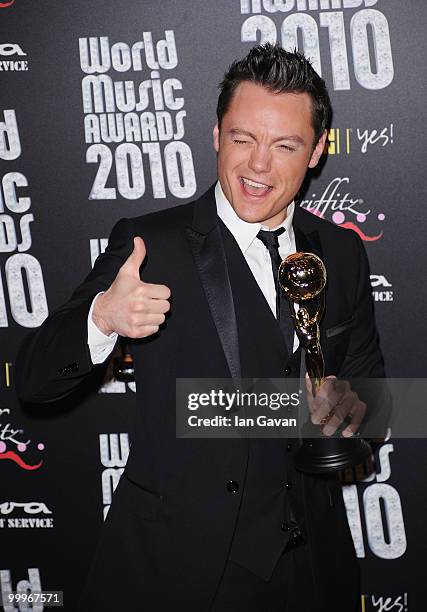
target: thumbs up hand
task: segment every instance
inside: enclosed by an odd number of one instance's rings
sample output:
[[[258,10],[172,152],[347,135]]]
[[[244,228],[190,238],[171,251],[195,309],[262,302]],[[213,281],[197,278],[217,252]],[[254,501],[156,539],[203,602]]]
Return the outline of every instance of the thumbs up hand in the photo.
[[[107,291],[96,298],[92,313],[92,317],[95,324],[104,334],[109,335],[114,332],[124,337],[135,338],[144,338],[157,332],[160,326],[165,320],[165,315],[170,309],[169,299],[171,294],[169,288],[163,285],[146,283],[140,279],[139,269],[145,259],[146,251],[143,239],[139,237],[134,237],[134,250],[122,266],[113,282]]]

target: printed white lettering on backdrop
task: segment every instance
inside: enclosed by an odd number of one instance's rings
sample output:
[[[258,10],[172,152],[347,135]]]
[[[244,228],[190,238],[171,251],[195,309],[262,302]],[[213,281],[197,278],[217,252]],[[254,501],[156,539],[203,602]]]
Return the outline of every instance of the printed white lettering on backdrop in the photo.
[[[12,56],[14,55],[25,56],[27,55],[23,50],[18,44],[4,43],[0,45],[0,55],[5,56]]]
[[[383,89],[393,81],[394,69],[389,28],[386,16],[377,9],[370,8],[377,4],[378,0],[240,0],[240,11],[242,15],[249,15],[241,25],[241,41],[252,44],[269,42],[273,43],[278,42],[287,50],[292,51],[297,48],[310,58],[316,71],[322,76],[322,64],[330,62],[334,90],[350,90],[352,75],[361,87],[371,90]],[[321,29],[325,31],[329,39],[329,45],[321,49],[320,41]],[[348,18],[346,9],[359,9]],[[323,57],[328,52],[330,57]]]
[[[394,296],[393,285],[389,281],[384,275],[379,275],[371,274],[370,277],[372,290],[372,294],[375,302],[393,302]]]
[[[28,181],[25,175],[20,172],[10,171],[2,176],[0,188],[0,253],[7,253],[8,257],[4,263],[5,285],[3,285],[3,273],[0,277],[0,327],[9,327],[7,308],[8,304],[13,318],[18,325],[28,328],[38,327],[48,315],[48,308],[42,270],[39,261],[32,255],[28,253],[32,245],[31,224],[34,220],[34,216],[29,210],[31,206],[31,198],[27,195]],[[19,158],[22,151],[15,109],[3,110],[4,120],[0,122],[0,159],[10,162]]]
[[[408,595],[406,591],[403,594],[391,596],[381,596],[371,595],[368,599],[372,610],[376,612],[408,612]]]
[[[357,127],[357,137],[361,145],[361,151],[363,154],[367,153],[369,147],[375,145],[383,147],[393,144],[394,140],[394,127],[392,122],[389,126],[387,126],[380,130],[375,129],[369,130],[368,129],[362,130]]]
[[[52,514],[52,513],[43,502],[15,502],[12,501],[0,503],[0,514],[5,515],[11,514],[15,509],[22,509],[25,513],[30,515],[35,514],[41,513],[48,514]]]
[[[27,53],[22,48],[19,44],[13,43],[2,43],[0,46],[0,72],[20,72],[29,70],[29,64],[28,60],[16,59],[2,59],[5,58],[12,58],[13,56],[26,57]]]
[[[118,484],[127,462],[129,451],[129,437],[128,433],[113,433],[109,434],[99,434],[100,460],[105,469],[103,470],[101,478],[102,482],[102,491],[104,508],[103,511],[105,520],[111,504],[114,491]]]
[[[119,196],[131,200],[140,198],[146,193],[147,183],[151,183],[152,198],[166,198],[168,193],[177,198],[189,198],[196,192],[196,181],[191,147],[182,140],[185,135],[184,120],[186,116],[182,82],[174,76],[165,79],[162,71],[170,71],[178,67],[178,54],[173,30],[165,30],[165,37],[155,44],[151,32],[144,32],[141,40],[130,45],[124,42],[111,44],[107,36],[80,38],[79,42],[81,70],[87,75],[82,78],[82,89],[85,141],[89,146],[86,152],[86,163],[99,165],[88,199],[115,199]],[[140,71],[146,74],[144,79],[116,80],[116,73],[123,74],[131,71],[136,77]]]
[[[8,603],[10,597],[14,592],[19,594],[28,595],[42,592],[42,589],[39,568],[28,568],[28,580],[26,579],[21,580],[16,583],[16,588],[13,588],[11,573],[10,569],[4,569],[0,570],[0,592],[2,596],[4,612],[16,612],[17,609],[23,612],[31,610],[33,612],[43,612],[45,606],[41,603],[36,603],[28,604],[32,607],[28,607],[25,602],[18,603],[18,609],[14,603]]]
[[[366,555],[365,546],[365,537],[371,552],[376,556],[383,559],[396,559],[400,557],[406,552],[407,542],[402,506],[398,491],[391,485],[385,482],[391,477],[391,468],[390,455],[394,450],[393,444],[389,443],[381,447],[378,455],[379,471],[369,476],[364,482],[367,483],[374,482],[368,486],[346,485],[342,487],[348,520],[357,556],[363,559]],[[361,513],[363,513],[363,522],[366,526],[366,533],[363,529]],[[358,492],[362,495],[362,501],[360,504]]]

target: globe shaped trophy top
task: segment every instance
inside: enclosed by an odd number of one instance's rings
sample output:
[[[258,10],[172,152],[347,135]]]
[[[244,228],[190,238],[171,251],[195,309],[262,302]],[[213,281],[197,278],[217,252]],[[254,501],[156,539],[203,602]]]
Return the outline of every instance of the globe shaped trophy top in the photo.
[[[325,288],[327,277],[326,269],[321,259],[316,255],[312,253],[306,253],[298,252],[287,257],[281,264],[279,270],[279,281],[287,299],[297,303],[317,297]]]

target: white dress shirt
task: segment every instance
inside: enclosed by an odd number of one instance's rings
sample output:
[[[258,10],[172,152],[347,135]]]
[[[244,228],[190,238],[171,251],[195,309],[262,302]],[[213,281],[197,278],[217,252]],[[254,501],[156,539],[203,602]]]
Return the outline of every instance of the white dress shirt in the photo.
[[[244,257],[272,312],[276,317],[276,291],[272,268],[270,255],[267,248],[256,236],[261,229],[267,230],[271,229],[259,223],[249,223],[239,218],[226,198],[218,180],[215,189],[215,196],[218,215],[234,237]],[[92,303],[87,320],[88,336],[88,344],[92,363],[96,364],[104,362],[112,352],[117,339],[117,333],[107,336],[100,331],[92,320],[93,306],[98,293]],[[282,259],[296,252],[295,238],[292,223],[295,206],[294,201],[287,207],[287,215],[284,221],[273,229],[282,227],[286,230],[278,237],[279,243],[279,253]],[[295,333],[294,338],[294,352],[298,347],[298,339]]]
[[[93,321],[92,316],[95,299],[104,292],[100,292],[95,297],[92,302],[87,321],[88,339],[88,343],[91,360],[94,365],[102,363],[109,357],[113,350],[118,336],[118,334],[114,332],[108,336],[103,333],[96,325]]]

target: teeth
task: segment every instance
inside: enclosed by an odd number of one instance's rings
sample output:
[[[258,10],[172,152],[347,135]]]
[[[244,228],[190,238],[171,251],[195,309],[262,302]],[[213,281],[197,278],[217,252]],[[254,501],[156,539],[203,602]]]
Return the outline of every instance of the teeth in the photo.
[[[261,184],[263,183],[258,183],[249,179],[242,177],[242,182],[243,182],[248,185],[257,188],[269,188],[269,185]]]

